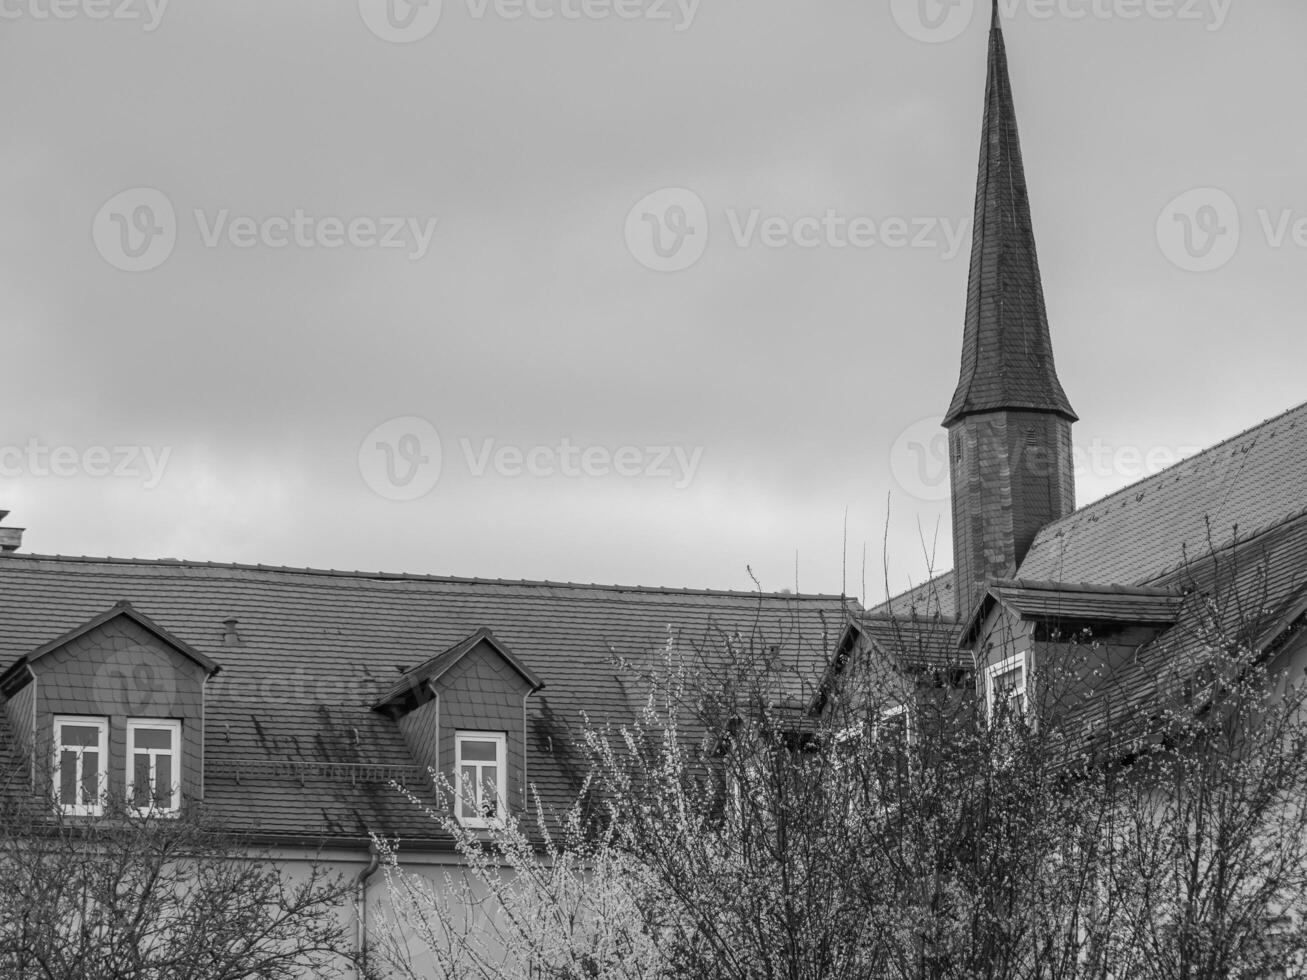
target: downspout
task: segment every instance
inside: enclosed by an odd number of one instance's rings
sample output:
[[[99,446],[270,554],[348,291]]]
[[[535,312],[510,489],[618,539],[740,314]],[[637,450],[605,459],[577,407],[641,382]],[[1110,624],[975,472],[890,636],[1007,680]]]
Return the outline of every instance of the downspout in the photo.
[[[354,882],[356,922],[356,939],[355,943],[357,972],[358,977],[363,980],[368,976],[368,955],[369,949],[367,919],[367,896],[368,880],[379,870],[380,856],[374,841],[369,848],[369,863],[357,876]]]

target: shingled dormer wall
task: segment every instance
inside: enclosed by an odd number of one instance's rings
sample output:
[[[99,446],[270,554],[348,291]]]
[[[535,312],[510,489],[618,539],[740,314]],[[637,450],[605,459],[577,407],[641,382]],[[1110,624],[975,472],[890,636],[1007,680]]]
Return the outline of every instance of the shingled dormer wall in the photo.
[[[481,731],[502,733],[506,736],[508,805],[515,812],[522,812],[527,803],[526,716],[526,700],[534,688],[486,644],[481,644],[441,677],[436,686],[441,704],[439,755],[445,761],[441,771],[452,781],[456,731]]]
[[[395,719],[415,763],[440,775],[452,786],[457,786],[460,735],[466,740],[497,743],[497,758],[490,763],[503,775],[503,804],[511,811],[520,812],[527,806],[529,779],[526,745],[527,699],[543,685],[488,629],[483,629],[404,675],[404,679],[381,698],[374,708]]]
[[[98,817],[121,806],[159,814],[177,814],[187,800],[199,800],[204,794],[203,761],[206,681],[220,669],[215,662],[163,629],[126,601],[120,601],[103,613],[21,657],[0,675],[0,694],[20,756],[30,765],[33,789],[49,795],[71,817]]]
[[[126,726],[131,717],[181,720],[180,774],[183,797],[194,800],[203,798],[202,758],[203,754],[204,683],[209,671],[133,620],[117,616],[42,657],[32,668],[36,676],[36,730],[42,759],[48,755],[55,716],[101,716],[109,720],[109,745],[108,790],[111,798],[122,798],[125,792]]]

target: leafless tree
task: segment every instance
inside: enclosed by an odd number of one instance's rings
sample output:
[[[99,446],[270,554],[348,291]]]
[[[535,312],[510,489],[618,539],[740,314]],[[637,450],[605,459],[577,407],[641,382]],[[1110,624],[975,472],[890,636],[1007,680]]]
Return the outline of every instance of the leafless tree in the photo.
[[[139,815],[110,801],[100,817],[66,817],[31,789],[31,774],[25,766],[5,779],[0,802],[0,974],[8,980],[278,980],[308,976],[326,978],[344,975],[352,956],[349,931],[338,910],[349,894],[345,883],[317,863],[297,881],[268,853],[210,823],[196,810],[171,817]]]
[[[1128,977],[1210,980],[1294,975],[1307,948],[1307,720],[1297,642],[1296,605],[1282,591],[1256,596],[1256,576],[1212,568],[1185,578],[1180,624],[1130,648],[1103,627],[1044,633],[1029,700],[989,704],[965,669],[913,673],[841,650],[806,688],[779,677],[774,644],[720,636],[689,647],[678,639],[636,672],[648,699],[627,726],[584,726],[577,739],[588,761],[586,791],[562,818],[545,813],[475,836],[441,815],[469,861],[460,884],[516,924],[496,934],[478,968],[467,966],[468,945],[487,942],[439,886],[418,895],[392,852],[391,883],[397,906],[444,945],[448,975],[580,978],[716,977],[798,980],[856,977],[1053,980]],[[930,629],[953,630],[951,623],[903,623],[905,645]]]

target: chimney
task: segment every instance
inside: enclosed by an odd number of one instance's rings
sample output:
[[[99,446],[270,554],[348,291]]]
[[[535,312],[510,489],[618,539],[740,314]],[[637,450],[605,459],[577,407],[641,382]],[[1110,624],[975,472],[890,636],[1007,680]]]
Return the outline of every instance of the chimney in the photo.
[[[224,629],[223,642],[223,646],[240,646],[244,644],[238,630],[238,625],[239,621],[235,616],[227,618],[223,622]]]
[[[24,528],[8,527],[0,527],[0,554],[8,554],[16,551],[21,547]],[[4,521],[10,513],[8,510],[0,510],[0,522]]]

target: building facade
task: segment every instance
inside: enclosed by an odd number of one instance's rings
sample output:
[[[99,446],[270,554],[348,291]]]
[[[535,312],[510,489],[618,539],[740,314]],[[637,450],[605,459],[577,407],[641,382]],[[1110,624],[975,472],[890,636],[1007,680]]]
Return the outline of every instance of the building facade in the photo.
[[[1299,628],[1307,611],[1307,406],[1299,406],[1129,488],[1076,509],[1071,449],[1076,415],[1056,373],[1004,44],[996,9],[990,43],[960,377],[943,419],[950,438],[954,569],[868,612],[841,596],[776,595],[336,572],[194,562],[72,558],[23,554],[16,529],[0,529],[0,752],[48,777],[53,803],[75,818],[96,819],[105,813],[105,798],[164,817],[193,802],[295,861],[321,853],[360,878],[365,908],[371,834],[402,837],[413,860],[438,866],[455,860],[451,841],[429,817],[390,787],[396,781],[445,808],[455,804],[430,794],[429,769],[442,774],[463,793],[455,816],[470,827],[525,808],[536,792],[548,803],[566,804],[585,773],[573,743],[582,721],[629,720],[641,704],[621,668],[659,655],[670,641],[709,653],[725,637],[767,648],[780,678],[777,695],[808,705],[833,666],[852,656],[882,658],[919,690],[974,690],[984,698],[1030,697],[1039,662],[1065,648],[1067,635],[1092,636],[1106,649],[1106,681],[1081,707],[1084,737],[1125,745],[1149,735],[1148,695],[1191,650],[1212,596],[1233,597],[1228,613],[1257,608],[1252,641],[1274,654],[1300,659]]]

